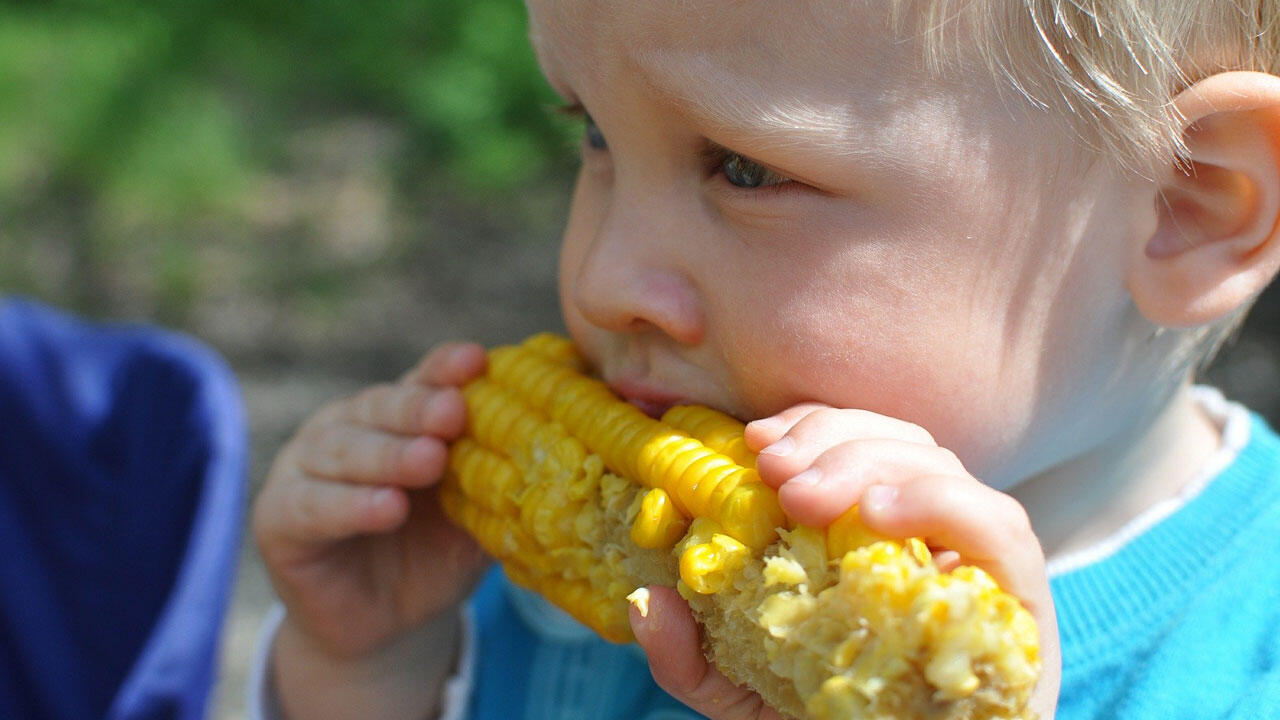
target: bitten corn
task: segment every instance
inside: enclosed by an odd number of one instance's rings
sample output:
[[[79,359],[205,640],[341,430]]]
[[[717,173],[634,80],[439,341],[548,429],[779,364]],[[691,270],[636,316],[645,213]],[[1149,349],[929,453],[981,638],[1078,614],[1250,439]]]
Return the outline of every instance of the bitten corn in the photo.
[[[603,383],[582,374],[583,363],[565,338],[544,334],[490,352],[489,373],[464,388],[469,414],[468,435],[454,444],[441,497],[446,512],[502,563],[511,580],[538,591],[612,642],[629,642],[628,599],[642,606],[648,595],[632,591],[649,584],[676,585],[705,629],[707,656],[732,680],[752,686],[775,708],[796,718],[1023,718],[1040,666],[1036,625],[1030,614],[977,567],[939,573],[922,541],[893,542],[874,535],[859,522],[855,507],[824,530],[788,524],[773,491],[759,480],[739,422],[713,410],[692,406],[673,408],[658,422],[614,396]]]

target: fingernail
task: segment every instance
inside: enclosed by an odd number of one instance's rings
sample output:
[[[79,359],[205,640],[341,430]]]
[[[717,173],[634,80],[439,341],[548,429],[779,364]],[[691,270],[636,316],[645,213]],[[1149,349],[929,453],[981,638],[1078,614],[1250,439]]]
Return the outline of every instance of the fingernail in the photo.
[[[872,485],[865,491],[862,504],[867,509],[873,511],[881,511],[885,509],[894,502],[898,494],[898,490],[895,486],[879,485]]]
[[[778,456],[785,456],[791,453],[796,446],[795,440],[789,436],[785,436],[761,450],[759,454],[766,454]]]
[[[388,505],[392,503],[396,492],[393,488],[384,487],[376,490],[368,495],[367,504],[372,508],[380,508]]]
[[[404,462],[408,464],[413,471],[419,471],[428,461],[434,450],[435,441],[425,437],[419,437],[408,442],[403,449]]]
[[[792,477],[786,484],[794,484],[802,486],[815,486],[822,482],[822,472],[817,468],[812,467]]]
[[[748,423],[748,427],[752,427],[764,431],[775,431],[783,426],[781,422],[776,416],[771,416],[754,420]]]
[[[452,362],[459,362],[465,358],[473,352],[472,348],[468,345],[464,344],[460,344],[454,346],[449,353],[449,360]]]

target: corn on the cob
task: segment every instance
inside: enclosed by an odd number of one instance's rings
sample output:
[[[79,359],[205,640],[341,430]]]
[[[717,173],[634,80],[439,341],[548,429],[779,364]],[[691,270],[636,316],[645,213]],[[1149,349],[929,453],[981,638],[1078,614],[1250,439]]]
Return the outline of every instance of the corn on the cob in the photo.
[[[604,384],[581,374],[582,364],[567,339],[543,333],[515,346],[491,350],[489,374],[464,388],[469,414],[468,436],[454,444],[441,496],[446,512],[501,562],[512,580],[538,591],[613,642],[631,641],[626,602],[645,598],[632,590],[653,583],[677,586],[705,630],[707,655],[730,679],[753,687],[774,707],[792,716],[819,718],[1021,718],[1039,671],[1037,628],[1030,614],[977,567],[938,573],[922,541],[899,543],[879,538],[862,526],[854,508],[824,530],[789,525],[772,490],[760,482],[737,420],[703,407],[675,407],[658,422],[613,396]]]

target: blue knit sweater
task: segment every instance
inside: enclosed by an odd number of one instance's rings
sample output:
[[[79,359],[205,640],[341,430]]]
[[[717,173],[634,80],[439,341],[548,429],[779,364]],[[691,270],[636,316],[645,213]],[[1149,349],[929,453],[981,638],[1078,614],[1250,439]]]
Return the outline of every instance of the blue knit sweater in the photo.
[[[1252,418],[1249,440],[1234,462],[1189,503],[1106,559],[1057,577],[1050,582],[1058,612],[1064,671],[1057,720],[1176,718],[1213,719],[1280,718],[1280,439],[1260,418]]]
[[[1260,418],[1252,418],[1249,439],[1234,461],[1192,500],[1105,559],[1053,578],[1051,585],[1057,604],[1064,665],[1058,720],[1153,719],[1238,720],[1280,717],[1280,439]],[[493,572],[472,600],[479,634],[470,718],[541,720],[672,720],[696,717],[654,685],[643,658],[632,646],[611,646],[584,629],[580,635],[546,632],[546,622],[521,620],[533,600]]]

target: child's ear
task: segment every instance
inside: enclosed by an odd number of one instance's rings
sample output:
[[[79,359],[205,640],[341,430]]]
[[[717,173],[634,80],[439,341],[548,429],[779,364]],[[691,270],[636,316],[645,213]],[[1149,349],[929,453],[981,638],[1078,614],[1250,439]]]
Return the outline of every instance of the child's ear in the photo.
[[[1262,290],[1280,269],[1280,77],[1254,72],[1227,72],[1204,79],[1178,95],[1174,102],[1188,123],[1184,135],[1190,155],[1171,170],[1159,189],[1156,232],[1136,247],[1127,278],[1128,287],[1140,311],[1153,323],[1167,327],[1191,327],[1219,320]]]

